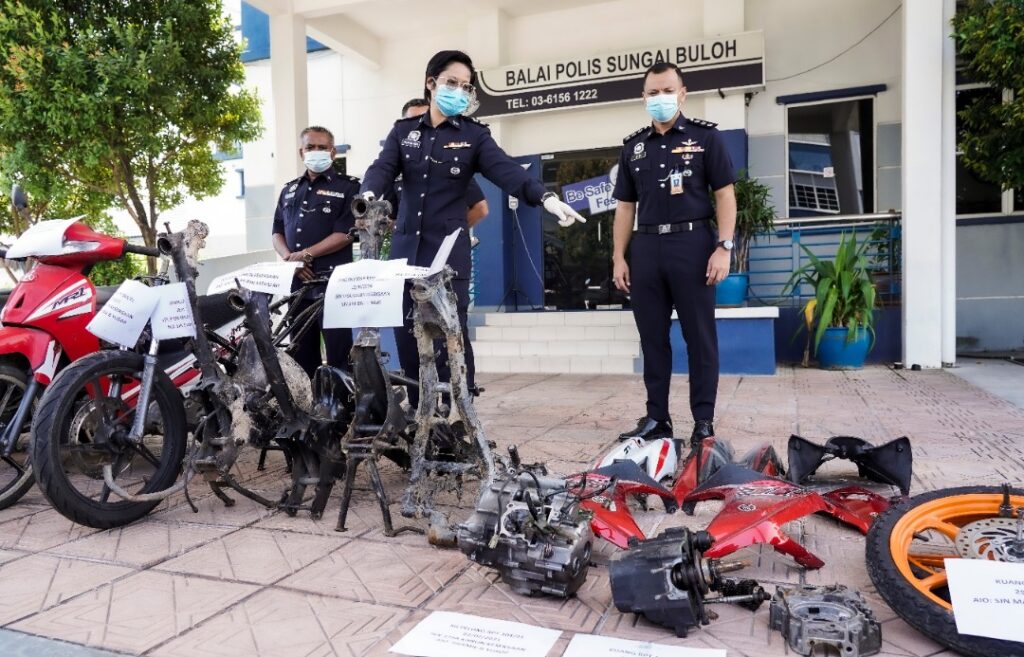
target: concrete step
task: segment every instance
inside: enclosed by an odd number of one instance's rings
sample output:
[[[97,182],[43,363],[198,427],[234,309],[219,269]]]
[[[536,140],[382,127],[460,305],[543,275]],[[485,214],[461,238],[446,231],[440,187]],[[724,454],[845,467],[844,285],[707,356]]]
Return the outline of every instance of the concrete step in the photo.
[[[636,359],[631,356],[495,356],[475,354],[476,371],[480,373],[555,373],[588,374],[631,374],[636,372]]]

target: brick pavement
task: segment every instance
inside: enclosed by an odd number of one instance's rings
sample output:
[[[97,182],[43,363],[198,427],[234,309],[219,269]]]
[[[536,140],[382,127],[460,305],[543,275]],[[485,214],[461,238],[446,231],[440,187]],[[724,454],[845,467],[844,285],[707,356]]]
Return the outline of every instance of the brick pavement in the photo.
[[[174,657],[380,655],[432,610],[450,610],[531,623],[564,631],[550,657],[561,655],[573,631],[695,647],[725,648],[730,656],[769,657],[786,654],[781,638],[767,630],[767,605],[755,614],[726,605],[717,606],[718,619],[685,639],[613,609],[606,563],[614,548],[602,545],[582,591],[573,599],[527,598],[512,593],[492,572],[469,563],[459,552],[433,549],[418,535],[384,538],[368,482],[360,480],[346,534],[333,532],[336,498],[321,522],[270,511],[244,499],[227,509],[195,483],[200,513],[193,514],[178,495],[135,526],[102,532],[76,526],[61,517],[34,491],[16,507],[0,512],[0,653],[81,657],[116,654]],[[914,492],[952,485],[1024,480],[1024,411],[943,371],[895,372],[881,367],[843,373],[781,368],[775,377],[723,377],[717,431],[740,452],[768,440],[781,454],[792,431],[817,440],[848,433],[876,442],[906,434],[913,440],[915,463]],[[643,389],[639,376],[495,375],[484,377],[487,391],[476,406],[488,434],[501,448],[516,443],[525,461],[546,460],[556,472],[584,469],[642,411]],[[752,566],[742,574],[768,582],[846,583],[861,589],[883,622],[884,657],[950,655],[895,617],[872,588],[863,565],[863,537],[827,518],[812,516],[786,528],[827,562],[823,569],[805,572],[771,551],[746,551]],[[649,532],[680,524],[702,528],[718,507],[705,502],[694,517],[637,511],[641,525]],[[239,476],[272,497],[285,483],[280,461],[258,474],[251,458],[240,466]],[[672,397],[680,427],[686,427],[685,378],[680,376]],[[404,475],[385,467],[385,483],[397,499]],[[833,478],[854,474],[850,463],[839,461],[823,469]],[[472,494],[461,502],[468,510]]]

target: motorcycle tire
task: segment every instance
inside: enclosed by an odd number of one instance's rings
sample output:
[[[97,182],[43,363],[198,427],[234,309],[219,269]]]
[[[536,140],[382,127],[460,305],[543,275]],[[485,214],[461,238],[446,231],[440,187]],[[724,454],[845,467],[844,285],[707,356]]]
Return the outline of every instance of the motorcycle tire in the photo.
[[[82,493],[76,485],[76,481],[98,480],[95,472],[69,471],[65,466],[62,450],[72,438],[72,421],[81,413],[87,385],[104,377],[127,373],[140,379],[145,359],[140,354],[122,351],[101,351],[81,358],[60,372],[47,389],[39,404],[32,432],[33,461],[39,486],[46,497],[59,512],[72,521],[95,528],[104,529],[126,525],[147,515],[160,501],[131,501],[122,499],[104,488],[98,500]],[[131,493],[155,493],[171,487],[180,475],[187,442],[186,418],[181,394],[163,370],[156,370],[153,382],[150,409],[155,405],[159,412],[162,440],[159,459],[147,449],[149,458],[143,457],[154,468],[150,476],[141,478],[144,485]],[[130,426],[135,406],[118,418],[119,426]],[[129,450],[121,448],[120,454],[129,454]],[[140,451],[128,458],[140,458]]]
[[[1024,644],[1015,642],[958,633],[947,590],[941,586],[925,585],[924,578],[939,571],[939,557],[956,555],[930,555],[937,570],[923,570],[921,558],[915,566],[907,557],[910,551],[909,546],[925,532],[936,531],[928,528],[929,519],[940,517],[944,521],[961,527],[967,523],[997,515],[1004,490],[998,486],[969,486],[938,490],[918,495],[889,509],[875,520],[866,536],[866,560],[868,573],[877,591],[896,614],[924,635],[943,645],[969,657],[1024,657]],[[1015,507],[1024,505],[1024,490],[1013,488],[1011,500]],[[922,518],[919,525],[914,524],[916,518]],[[906,541],[909,547],[901,547]]]
[[[10,507],[25,495],[31,488],[34,482],[31,454],[28,438],[23,431],[14,453],[10,458],[0,458],[0,510]],[[25,370],[9,364],[0,364],[0,397],[4,405],[0,410],[0,428],[6,428],[21,401],[21,397],[27,386],[28,374]],[[16,391],[22,394],[7,394],[8,390]],[[30,425],[30,415],[25,424]]]

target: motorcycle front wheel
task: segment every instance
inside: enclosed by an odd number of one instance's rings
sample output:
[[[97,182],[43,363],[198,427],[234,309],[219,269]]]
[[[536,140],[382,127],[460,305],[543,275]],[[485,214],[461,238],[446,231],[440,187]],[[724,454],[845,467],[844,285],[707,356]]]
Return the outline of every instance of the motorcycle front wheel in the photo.
[[[1003,488],[996,486],[970,486],[938,490],[918,495],[903,503],[894,506],[875,520],[866,537],[866,559],[868,573],[876,589],[889,606],[911,626],[942,645],[971,657],[1024,657],[1024,644],[958,633],[951,604],[944,563],[945,558],[971,558],[1018,562],[1022,560],[1016,550],[1017,518],[1001,518],[998,510],[1004,499]],[[1010,502],[1015,511],[1024,505],[1024,490],[1010,489]]]
[[[34,481],[33,472],[31,463],[28,432],[23,431],[16,441],[14,448],[10,456],[0,456],[0,510],[7,508],[15,503],[28,492]],[[28,373],[20,368],[6,364],[0,364],[0,431],[6,430],[9,423],[13,420],[17,410],[22,401],[27,384]]]
[[[123,351],[100,351],[76,361],[62,371],[47,389],[38,406],[32,434],[32,457],[39,485],[45,496],[60,513],[77,523],[101,529],[126,525],[146,515],[159,504],[160,500],[135,501],[124,498],[108,486],[104,478],[104,466],[110,465],[114,486],[132,495],[156,493],[171,488],[180,474],[187,441],[187,429],[182,397],[167,375],[159,369],[155,372],[141,440],[133,440],[129,436],[138,408],[136,402],[143,373],[144,359],[142,355]]]

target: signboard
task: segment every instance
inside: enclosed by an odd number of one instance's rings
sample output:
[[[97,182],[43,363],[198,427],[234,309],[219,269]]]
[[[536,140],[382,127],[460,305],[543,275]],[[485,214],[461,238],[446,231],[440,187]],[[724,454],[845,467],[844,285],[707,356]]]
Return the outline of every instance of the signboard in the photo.
[[[591,215],[614,210],[616,206],[616,200],[612,196],[614,185],[609,176],[601,176],[561,186],[561,190],[564,201],[574,209],[578,211],[589,210]]]
[[[511,66],[479,72],[477,96],[480,104],[477,114],[484,117],[498,116],[632,100],[639,102],[642,89],[642,77],[646,69],[657,62],[667,61],[681,67],[688,93],[764,87],[764,44],[762,31],[755,31],[711,38],[689,43],[667,44],[662,46],[536,65]]]
[[[390,648],[390,652],[418,657],[545,657],[561,635],[560,631],[514,622],[487,618],[451,612],[435,611],[417,624],[413,629]]]

